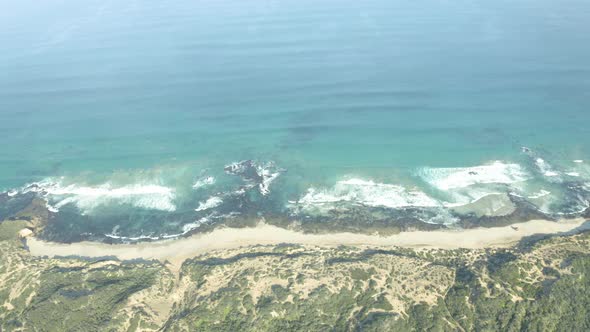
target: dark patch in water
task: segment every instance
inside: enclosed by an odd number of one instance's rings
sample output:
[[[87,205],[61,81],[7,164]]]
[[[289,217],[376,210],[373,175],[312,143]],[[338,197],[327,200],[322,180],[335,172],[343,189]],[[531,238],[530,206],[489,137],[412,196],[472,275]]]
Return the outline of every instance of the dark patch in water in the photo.
[[[141,234],[145,236],[157,236],[161,234],[173,234],[178,233],[178,225],[194,221],[194,213],[186,212],[177,212],[147,211],[131,207],[120,209],[127,212],[91,215],[84,215],[74,207],[63,207],[58,213],[51,216],[45,228],[39,237],[45,240],[68,243],[83,241],[101,241],[107,243],[121,243],[127,241],[111,238],[104,235],[112,233],[114,228],[118,226],[118,231],[122,234]],[[150,239],[143,239],[144,242]]]
[[[299,147],[308,144],[314,140],[318,135],[321,131],[321,128],[317,126],[311,126],[304,125],[300,126],[293,126],[288,128],[288,135],[281,139],[280,143],[278,145],[280,149],[285,150],[295,147]]]
[[[447,227],[442,223],[430,222],[446,212],[436,208],[411,208],[393,209],[382,207],[377,207],[358,205],[352,205],[346,201],[335,205],[335,208],[321,215],[299,214],[289,216],[292,223],[296,222],[300,223],[302,230],[312,232],[348,231],[364,233],[371,233],[378,232],[381,234],[388,234],[412,230],[435,230]],[[273,224],[274,218],[268,221]]]
[[[239,162],[228,165],[224,167],[224,171],[228,174],[240,176],[245,180],[249,181],[253,181],[259,183],[262,179],[261,175],[257,171],[257,164],[252,160],[244,160]]]

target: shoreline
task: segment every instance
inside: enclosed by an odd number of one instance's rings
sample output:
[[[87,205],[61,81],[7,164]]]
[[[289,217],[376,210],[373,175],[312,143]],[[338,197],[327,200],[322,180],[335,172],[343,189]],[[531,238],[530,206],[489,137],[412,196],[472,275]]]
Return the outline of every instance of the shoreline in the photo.
[[[390,246],[411,248],[466,249],[498,248],[512,246],[525,237],[543,234],[547,235],[568,232],[574,230],[586,222],[585,218],[556,220],[534,220],[502,227],[431,231],[420,231],[404,232],[389,236],[370,235],[353,233],[307,234],[262,223],[250,228],[221,228],[208,233],[199,234],[186,238],[147,243],[129,244],[108,244],[93,242],[81,242],[66,244],[45,241],[32,237],[25,238],[30,254],[39,257],[63,257],[74,256],[90,258],[115,257],[120,260],[132,260],[137,259],[156,260],[179,266],[187,259],[213,251],[224,250],[260,245],[276,245],[284,243],[317,246],[364,246],[385,247]]]

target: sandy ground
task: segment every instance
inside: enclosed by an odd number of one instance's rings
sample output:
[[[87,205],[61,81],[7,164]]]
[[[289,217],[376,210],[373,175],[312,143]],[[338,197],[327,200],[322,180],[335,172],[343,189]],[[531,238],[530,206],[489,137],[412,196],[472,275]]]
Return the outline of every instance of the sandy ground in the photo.
[[[256,245],[273,245],[283,243],[324,246],[348,245],[353,246],[373,246],[377,247],[392,246],[420,248],[439,248],[443,249],[501,247],[506,247],[512,245],[524,237],[536,234],[550,234],[570,231],[583,224],[586,220],[581,218],[558,221],[535,220],[504,227],[470,229],[465,230],[424,231],[405,232],[387,237],[371,235],[348,233],[318,234],[306,234],[261,223],[255,228],[224,228],[186,238],[148,243],[111,245],[93,242],[82,242],[70,244],[47,242],[31,237],[26,240],[31,254],[35,256],[72,256],[95,257],[114,256],[122,260],[139,259],[155,259],[178,266],[186,259],[214,250],[231,249]]]

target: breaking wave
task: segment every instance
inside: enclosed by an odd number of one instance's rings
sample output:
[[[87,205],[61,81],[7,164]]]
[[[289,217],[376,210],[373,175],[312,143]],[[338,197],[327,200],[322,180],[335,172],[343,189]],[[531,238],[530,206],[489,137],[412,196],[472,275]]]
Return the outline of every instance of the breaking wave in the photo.
[[[412,225],[417,221],[437,225],[464,224],[465,220],[482,217],[507,216],[514,212],[515,219],[533,210],[531,215],[553,217],[581,215],[590,205],[590,167],[586,162],[570,160],[562,167],[529,149],[523,150],[529,157],[519,162],[494,161],[480,166],[447,168],[426,167],[407,171],[409,177],[387,181],[350,176],[328,184],[299,189],[301,179],[300,175],[280,177],[287,172],[271,161],[244,160],[213,169],[178,176],[181,172],[162,172],[148,178],[142,173],[138,176],[110,176],[92,185],[83,180],[75,184],[72,178],[51,178],[0,194],[0,202],[8,207],[3,211],[11,211],[33,197],[39,197],[44,199],[57,228],[74,223],[89,223],[88,229],[94,234],[106,234],[109,238],[127,241],[151,240],[178,237],[207,225],[221,224],[240,213],[247,220],[268,216],[286,218],[296,223],[340,221],[354,223],[408,223]],[[121,228],[110,229],[119,223]],[[65,209],[68,205],[77,209]]]
[[[218,219],[224,219],[233,218],[239,215],[239,212],[231,212],[227,214],[219,214],[214,212],[191,223],[184,224],[182,229],[182,233],[175,235],[177,236],[181,236],[186,234],[202,226],[212,222]]]
[[[198,212],[208,210],[216,207],[222,204],[223,200],[220,198],[216,196],[212,196],[205,201],[204,202],[200,202],[198,207],[194,210]]]
[[[207,187],[212,185],[215,184],[216,181],[214,177],[210,176],[207,176],[197,180],[193,185],[192,188],[195,189],[199,189]]]
[[[136,184],[121,186],[116,186],[110,183],[107,183],[96,186],[87,186],[72,184],[66,185],[60,180],[56,181],[49,179],[29,185],[22,189],[21,192],[36,192],[48,202],[50,211],[57,212],[64,206],[72,204],[78,208],[85,214],[91,214],[98,207],[110,204],[126,204],[140,208],[172,212],[176,210],[174,202],[175,196],[175,190],[164,186],[152,184]]]
[[[535,163],[541,173],[546,177],[558,178],[560,175],[560,173],[554,170],[552,166],[548,164],[545,160],[541,158],[536,158]]]
[[[463,188],[479,184],[511,184],[524,181],[530,178],[530,174],[523,169],[519,164],[507,163],[496,161],[491,164],[473,167],[453,168],[423,168],[417,172],[418,176],[431,185],[440,190],[446,191],[454,189]]]
[[[398,185],[386,184],[354,178],[352,179],[338,181],[335,186],[329,189],[323,189],[309,188],[306,194],[293,204],[305,210],[320,207],[331,207],[336,203],[346,202],[349,203],[375,207],[399,208],[408,207],[435,207],[440,206],[440,203],[419,190],[410,190]]]
[[[152,234],[148,235],[131,236],[127,236],[119,235],[119,226],[114,227],[111,233],[104,234],[105,237],[116,240],[128,242],[133,242],[149,240],[149,241],[153,241],[169,239],[173,239],[181,237],[195,230],[202,226],[212,222],[218,219],[223,219],[232,218],[240,214],[236,212],[231,212],[231,213],[224,215],[212,213],[193,222],[184,224],[182,227],[182,232],[173,234],[168,234],[156,235]]]
[[[551,194],[551,192],[544,190],[542,190],[538,192],[528,196],[529,199],[538,199],[547,196]]]
[[[434,197],[417,188],[410,189],[394,184],[377,183],[371,180],[365,180],[356,178],[338,181],[332,188],[326,189],[309,188],[305,194],[297,201],[291,202],[291,206],[296,206],[300,209],[304,210],[333,208],[337,203],[345,202],[367,206],[391,208],[395,209],[415,207],[416,208],[457,207],[473,203],[491,195],[507,194],[509,190],[504,186],[526,181],[532,177],[523,167],[517,164],[496,161],[491,164],[473,167],[453,168],[422,168],[415,173],[432,188],[441,192],[440,197]]]

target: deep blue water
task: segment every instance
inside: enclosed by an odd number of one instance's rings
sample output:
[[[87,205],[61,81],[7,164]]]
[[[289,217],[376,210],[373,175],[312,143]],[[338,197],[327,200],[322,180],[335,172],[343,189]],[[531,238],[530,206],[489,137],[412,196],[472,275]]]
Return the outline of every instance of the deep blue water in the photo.
[[[514,193],[526,197],[552,192],[533,204],[545,212],[568,213],[586,207],[589,198],[584,192],[590,178],[590,109],[590,2],[580,0],[562,1],[531,0],[511,1],[333,1],[329,0],[239,1],[35,1],[5,2],[0,13],[0,190],[12,190],[38,181],[54,210],[69,211],[66,224],[91,225],[96,233],[118,226],[122,235],[177,233],[184,225],[217,213],[244,212],[243,200],[223,196],[247,186],[248,211],[269,211],[293,215],[299,200],[329,209],[335,201],[390,209],[468,204],[490,193]],[[225,165],[251,159],[269,174],[246,177],[227,174]],[[208,209],[194,211],[212,196],[226,202]],[[210,176],[216,183],[195,190],[193,184]],[[578,185],[574,194],[567,187],[571,183]],[[268,188],[258,185],[267,178]]]

